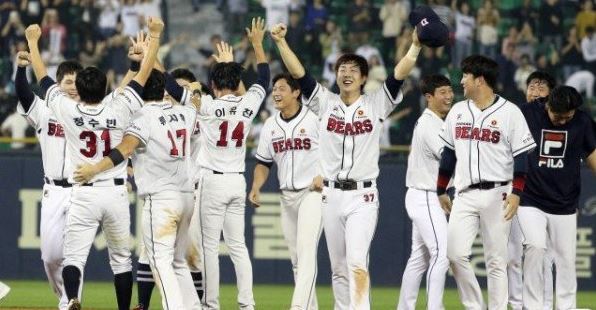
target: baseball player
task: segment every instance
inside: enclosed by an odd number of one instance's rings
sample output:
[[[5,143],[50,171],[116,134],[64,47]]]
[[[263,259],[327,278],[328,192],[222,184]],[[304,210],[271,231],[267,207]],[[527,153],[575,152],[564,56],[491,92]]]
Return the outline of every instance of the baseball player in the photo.
[[[44,171],[44,182],[40,223],[40,249],[45,271],[51,286],[59,301],[59,309],[65,309],[68,302],[64,290],[62,277],[63,241],[67,209],[72,185],[67,181],[65,171],[65,150],[66,146],[63,127],[58,121],[42,99],[35,95],[31,90],[26,74],[26,68],[30,62],[28,52],[18,52],[16,60],[18,66],[15,78],[16,93],[19,99],[17,109],[21,115],[25,116],[30,125],[35,129],[41,148]],[[82,68],[79,63],[72,61],[65,61],[58,66],[57,73],[57,78],[60,89],[75,101],[79,99],[75,84],[76,75]]]
[[[300,85],[288,73],[277,75],[273,80],[272,95],[275,107],[280,112],[267,119],[261,131],[256,157],[257,161],[254,171],[253,184],[248,198],[256,208],[260,205],[260,190],[268,177],[271,166],[276,163],[281,192],[281,220],[283,233],[289,249],[294,273],[295,287],[290,309],[318,309],[315,288],[317,269],[317,250],[322,228],[321,211],[321,201],[322,179],[319,175],[319,142],[319,121],[317,116],[310,110],[300,105]]]
[[[447,116],[440,135],[445,147],[442,154],[437,185],[437,193],[444,209],[451,210],[451,201],[446,192],[447,185],[455,170],[454,184],[456,191],[448,226],[448,238],[447,255],[451,265],[463,305],[467,309],[483,309],[482,293],[470,262],[471,248],[479,229],[481,230],[488,276],[489,309],[507,309],[508,293],[506,268],[508,259],[507,250],[511,219],[516,213],[524,183],[526,170],[526,153],[534,148],[535,144],[522,113],[516,105],[494,93],[498,74],[498,66],[496,62],[483,56],[472,55],[462,61],[463,76],[461,82],[466,100],[456,103]]]
[[[354,54],[345,54],[338,59],[335,68],[340,94],[334,94],[313,79],[306,71],[285,40],[287,29],[285,24],[277,24],[271,31],[271,35],[290,74],[299,81],[303,95],[303,104],[314,112],[322,122],[319,139],[322,173],[324,184],[322,203],[322,216],[331,264],[333,289],[335,300],[335,309],[370,309],[368,257],[369,250],[376,226],[379,206],[376,179],[378,175],[379,144],[382,122],[403,98],[400,89],[404,79],[412,69],[421,48],[417,35],[413,33],[413,42],[406,56],[396,66],[393,74],[388,77],[382,88],[370,94],[361,94],[368,72],[368,65],[366,59]]]
[[[137,287],[138,305],[133,309],[138,310],[149,309],[152,292],[155,284],[148,257],[144,247],[143,242],[140,243],[140,252],[137,269]],[[189,239],[186,259],[197,294],[201,299],[203,295],[202,279],[199,243],[196,237],[199,236],[200,231],[198,221],[193,213],[192,219],[198,222],[195,223],[191,222],[188,233]],[[196,78],[192,72],[187,69],[174,69],[168,77],[174,79],[176,83],[186,91],[193,92],[197,83]],[[198,148],[198,124],[195,129],[189,137],[190,142],[191,158],[196,159]],[[164,100],[176,105],[178,102],[166,92],[164,96]],[[201,89],[207,89],[203,85]],[[190,94],[188,102],[192,97]],[[164,77],[168,73],[164,72]]]
[[[579,195],[581,189],[580,164],[583,157],[588,165],[596,174],[596,137],[589,114],[578,109],[582,103],[582,97],[574,88],[567,86],[558,86],[552,90],[546,103],[535,103],[522,106],[522,111],[527,120],[534,139],[541,142],[539,148],[528,155],[529,166],[526,187],[521,199],[521,207],[518,212],[524,247],[523,278],[524,282],[523,297],[523,309],[544,309],[544,284],[543,273],[546,253],[552,254],[556,268],[556,309],[576,309],[576,292],[577,288],[575,259],[576,255],[577,213]]]
[[[507,267],[509,299],[509,304],[513,310],[521,310],[523,306],[523,285],[522,274],[523,238],[518,218],[516,215],[512,220],[511,225],[511,230],[509,238],[508,251],[509,259]],[[526,100],[528,104],[537,102],[539,100],[545,100],[548,96],[550,92],[555,86],[555,79],[547,73],[539,71],[535,71],[529,75],[526,81]],[[544,301],[545,305],[544,309],[552,309],[553,279],[553,261],[552,256],[548,252],[545,256],[544,281]]]
[[[426,279],[427,309],[444,309],[442,300],[446,273],[449,265],[447,257],[447,220],[445,214],[449,210],[442,210],[437,196],[435,192],[439,163],[443,147],[443,143],[439,136],[444,120],[451,107],[454,96],[450,80],[442,75],[431,75],[422,79],[420,87],[427,101],[428,106],[419,118],[414,129],[406,176],[406,184],[408,188],[405,199],[406,210],[412,222],[412,250],[402,278],[399,301],[397,309],[415,309],[420,284],[423,274],[427,272]]]
[[[202,239],[203,271],[205,287],[203,306],[207,309],[219,309],[219,246],[222,233],[235,268],[238,288],[238,301],[240,309],[254,309],[255,304],[252,289],[252,268],[244,236],[244,223],[246,191],[246,182],[243,174],[245,166],[246,141],[252,122],[264,100],[269,83],[269,69],[262,45],[263,37],[265,32],[263,19],[253,19],[251,29],[247,29],[247,34],[256,55],[258,76],[257,82],[251,86],[243,96],[233,95],[239,87],[242,69],[240,65],[233,61],[233,50],[225,43],[220,44],[215,58],[217,62],[210,71],[210,82],[216,99],[206,96],[201,96],[201,107],[199,111],[200,131],[200,146],[197,164],[200,170],[200,175],[196,187],[196,201],[195,212],[200,212],[200,223]]]
[[[38,25],[31,25],[25,31],[31,55],[31,62],[36,76],[46,96],[47,104],[58,120],[64,127],[67,149],[66,171],[69,171],[69,182],[74,183],[72,173],[77,165],[98,162],[111,151],[111,145],[119,143],[122,138],[122,133],[129,120],[131,114],[143,105],[139,95],[152,67],[159,44],[158,40],[163,27],[163,21],[150,17],[148,21],[151,37],[149,53],[138,74],[125,90],[108,103],[102,103],[106,86],[106,75],[95,67],[89,67],[79,72],[75,82],[80,98],[80,104],[66,96],[48,76],[37,46],[41,31]],[[64,245],[63,275],[65,292],[69,300],[68,309],[80,309],[79,292],[82,272],[98,226],[101,224],[107,240],[110,256],[110,264],[114,273],[114,281],[119,310],[128,309],[130,305],[132,279],[129,243],[130,237],[130,220],[128,196],[125,185],[126,171],[126,163],[122,163],[114,168],[99,174],[89,182],[73,186],[67,218]]]
[[[145,106],[134,115],[121,143],[107,156],[101,161],[93,165],[84,165],[75,172],[75,182],[89,182],[94,176],[118,165],[135,152],[132,158],[138,192],[145,202],[143,210],[143,236],[145,252],[155,279],[159,280],[163,309],[200,309],[201,307],[186,260],[188,245],[188,230],[194,206],[192,177],[193,167],[190,150],[190,137],[194,132],[196,121],[196,110],[192,108],[173,104],[164,100],[165,79],[163,73],[153,70],[143,92]]]

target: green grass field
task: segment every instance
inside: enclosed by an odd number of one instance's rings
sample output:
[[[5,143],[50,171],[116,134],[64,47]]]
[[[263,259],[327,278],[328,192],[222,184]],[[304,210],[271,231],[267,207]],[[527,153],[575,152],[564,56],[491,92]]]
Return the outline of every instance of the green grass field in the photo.
[[[10,293],[4,300],[0,301],[0,308],[19,309],[56,309],[56,300],[47,283],[40,281],[5,281],[12,289]],[[279,310],[288,309],[292,292],[292,287],[288,285],[256,285],[254,291],[258,310]],[[103,282],[91,282],[85,284],[83,304],[84,309],[116,309],[113,287],[111,283]],[[372,291],[373,304],[371,309],[395,309],[398,297],[398,287],[374,287]],[[236,298],[236,288],[232,285],[224,285],[221,290],[220,301],[222,310],[237,309]],[[332,292],[330,286],[317,287],[319,306],[321,310],[332,309]],[[578,308],[590,308],[596,305],[596,292],[592,291],[588,292],[583,291],[578,294]],[[444,301],[446,309],[463,309],[459,301],[456,290],[448,289],[445,294]],[[158,291],[154,290],[152,302],[152,309],[161,309]],[[418,309],[424,309],[425,301],[424,293],[422,291],[418,301]],[[137,300],[134,294],[133,301]]]

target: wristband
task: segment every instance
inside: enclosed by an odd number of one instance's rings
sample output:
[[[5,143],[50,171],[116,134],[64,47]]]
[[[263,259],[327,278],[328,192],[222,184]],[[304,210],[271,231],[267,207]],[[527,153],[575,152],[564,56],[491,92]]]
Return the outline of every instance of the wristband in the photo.
[[[140,70],[140,66],[141,66],[140,62],[135,61],[131,61],[129,70],[133,72],[138,72]]]
[[[116,166],[121,163],[125,160],[122,153],[116,148],[115,148],[111,150],[108,156],[111,160],[114,166]]]

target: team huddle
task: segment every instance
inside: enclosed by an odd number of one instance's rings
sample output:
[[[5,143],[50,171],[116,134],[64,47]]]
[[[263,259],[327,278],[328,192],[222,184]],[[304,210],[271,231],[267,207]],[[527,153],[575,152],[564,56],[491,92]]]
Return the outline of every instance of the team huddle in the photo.
[[[242,66],[234,61],[233,49],[225,42],[219,43],[207,85],[199,83],[191,72],[181,68],[168,73],[156,58],[164,23],[159,18],[148,18],[148,34],[140,33],[131,43],[128,55],[131,65],[119,88],[106,96],[106,75],[98,69],[67,60],[58,67],[56,82],[48,76],[37,46],[42,32],[37,24],[25,29],[30,52],[19,52],[15,82],[20,111],[35,128],[41,145],[45,178],[40,231],[42,259],[50,283],[59,300],[59,309],[81,309],[84,270],[90,248],[100,225],[106,237],[118,309],[130,309],[133,288],[127,172],[132,167],[138,195],[145,201],[142,212],[142,249],[137,268],[138,304],[135,309],[149,309],[152,290],[156,283],[164,309],[219,309],[219,246],[222,235],[235,269],[238,292],[237,301],[239,309],[255,309],[252,267],[244,235],[246,199],[259,208],[260,192],[274,163],[280,185],[282,230],[290,252],[295,284],[290,309],[318,309],[315,286],[317,274],[317,249],[321,233],[325,234],[331,265],[335,309],[371,309],[369,253],[379,214],[378,184],[381,125],[403,99],[400,88],[412,70],[423,46],[434,47],[445,44],[445,28],[431,9],[420,7],[409,18],[415,29],[410,48],[378,91],[361,93],[368,74],[367,60],[355,54],[343,54],[335,66],[338,94],[319,83],[305,69],[284,38],[288,27],[279,23],[267,31],[263,19],[255,18],[246,30],[257,60],[258,79],[252,86],[241,83]],[[462,61],[464,100],[454,105],[450,79],[439,75],[423,77],[420,87],[429,105],[415,126],[407,170],[405,206],[412,223],[412,252],[403,276],[398,309],[415,309],[421,278],[426,271],[427,309],[443,309],[443,292],[447,269],[451,266],[465,309],[486,309],[469,257],[478,231],[482,237],[488,275],[488,309],[547,309],[552,287],[552,265],[556,266],[556,302],[558,310],[575,308],[575,249],[576,215],[579,193],[579,167],[582,157],[596,173],[596,139],[591,118],[579,109],[583,99],[572,87],[555,86],[552,77],[539,71],[528,78],[528,103],[519,106],[496,94],[497,64],[485,56],[470,56]],[[278,112],[264,123],[255,157],[257,162],[248,196],[245,176],[246,141],[253,121],[271,88],[274,105]],[[271,78],[263,41],[268,31],[288,72]],[[25,67],[31,66],[44,96],[43,100],[31,91]],[[446,189],[455,186],[453,203]],[[562,180],[564,174],[568,181],[553,184],[552,179]]]

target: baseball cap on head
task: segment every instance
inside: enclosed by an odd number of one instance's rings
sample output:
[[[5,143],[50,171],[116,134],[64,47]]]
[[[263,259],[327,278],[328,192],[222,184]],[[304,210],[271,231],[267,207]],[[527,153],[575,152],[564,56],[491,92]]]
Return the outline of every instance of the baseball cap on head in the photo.
[[[445,45],[449,38],[449,29],[440,19],[436,13],[428,6],[418,6],[409,14],[409,21],[412,26],[416,28],[417,33],[420,43],[429,47],[439,47]]]

